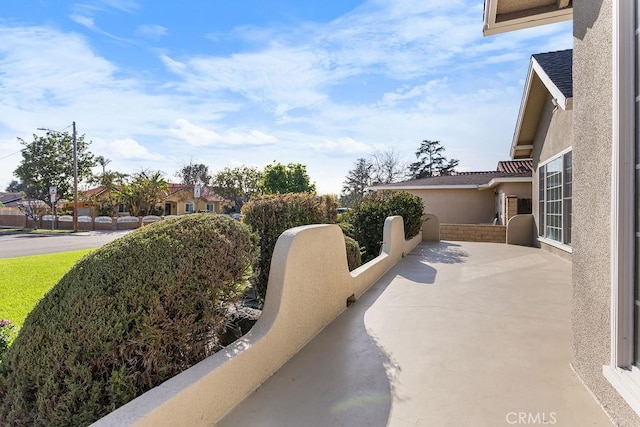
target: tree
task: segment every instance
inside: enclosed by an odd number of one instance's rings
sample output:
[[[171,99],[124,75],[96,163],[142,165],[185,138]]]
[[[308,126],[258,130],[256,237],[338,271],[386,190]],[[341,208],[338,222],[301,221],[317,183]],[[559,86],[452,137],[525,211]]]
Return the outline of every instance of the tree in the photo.
[[[150,215],[156,210],[156,206],[164,200],[167,194],[168,186],[160,171],[151,172],[151,171],[144,170],[133,175],[131,183],[122,185],[122,187],[117,193],[121,202],[129,206],[130,212],[133,216]]]
[[[26,188],[25,184],[16,180],[12,180],[7,186],[5,190],[6,191],[15,193],[24,192]]]
[[[125,179],[129,175],[112,171],[106,171],[98,176],[95,182],[104,189],[104,192],[96,193],[89,197],[89,201],[92,205],[97,206],[98,212],[99,215],[116,216],[118,212],[118,207],[120,203],[120,192],[125,184]]]
[[[47,204],[41,200],[30,199],[20,201],[17,205],[19,210],[24,213],[26,217],[32,220],[37,228],[37,223],[41,217],[47,214],[48,208]]]
[[[306,166],[299,163],[290,163],[285,165],[275,162],[266,166],[262,174],[260,185],[261,191],[265,194],[274,194],[297,193],[306,192],[311,193],[315,192],[315,184],[310,182],[310,178],[306,170]]]
[[[253,196],[259,194],[260,190],[259,184],[261,180],[262,174],[256,167],[242,166],[232,168],[226,167],[214,175],[211,181],[215,193],[233,202],[235,210],[240,211],[243,205]]]
[[[363,198],[366,192],[366,188],[372,184],[372,173],[374,165],[371,161],[365,158],[358,158],[354,165],[354,168],[349,171],[345,179],[340,200],[343,206],[347,207]]]
[[[194,164],[192,161],[188,164],[183,166],[176,174],[176,176],[180,177],[183,184],[188,185],[194,187],[199,184],[203,187],[207,187],[210,183],[212,178],[210,174],[207,166],[203,164]]]
[[[106,158],[105,157],[100,155],[95,158],[96,163],[102,167],[102,173],[105,174],[106,172],[106,167],[110,162],[111,164],[111,160]]]
[[[418,160],[409,166],[409,170],[412,178],[416,179],[441,175],[450,175],[454,173],[459,161],[455,159],[448,160],[443,154],[444,148],[439,141],[423,140],[415,155]]]
[[[72,136],[67,132],[61,132],[48,130],[45,136],[33,134],[33,142],[27,142],[20,138],[17,139],[26,147],[21,150],[23,158],[14,174],[25,186],[24,191],[27,197],[44,201],[51,206],[52,205],[49,194],[49,186],[57,186],[57,199],[69,199],[73,194],[73,187],[74,169]],[[91,170],[96,164],[93,154],[88,151],[90,143],[85,141],[84,135],[77,137],[77,163],[78,181],[88,181],[92,176]]]
[[[405,178],[408,165],[400,159],[400,155],[393,149],[382,152],[378,152],[373,155],[372,164],[372,182],[375,184],[386,184],[400,181]]]

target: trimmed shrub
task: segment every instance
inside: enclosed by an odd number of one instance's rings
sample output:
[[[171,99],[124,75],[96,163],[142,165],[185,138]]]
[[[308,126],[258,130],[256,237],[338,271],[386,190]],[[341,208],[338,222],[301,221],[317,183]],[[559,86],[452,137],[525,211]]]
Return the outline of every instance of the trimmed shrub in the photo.
[[[260,250],[259,271],[254,282],[258,298],[263,302],[266,294],[271,261],[277,240],[283,232],[291,228],[304,225],[314,224],[331,223],[335,222],[336,216],[337,200],[332,196],[318,196],[308,193],[291,193],[287,194],[267,195],[252,199],[242,207],[243,221],[251,226],[260,237]]]
[[[223,334],[233,303],[241,298],[257,258],[257,237],[246,225],[227,217],[207,214],[193,214],[169,219],[146,226],[110,243],[84,257],[48,292],[29,315],[6,356],[0,371],[0,425],[44,425],[48,426],[87,425],[205,358],[220,348],[219,336]]]
[[[362,265],[362,263],[360,246],[356,240],[345,235],[344,234],[344,238],[346,247],[347,260],[349,271],[352,271]]]
[[[422,221],[424,202],[420,197],[404,192],[376,192],[368,195],[354,205],[349,213],[349,219],[353,225],[353,236],[365,249],[363,262],[367,262],[379,255],[382,244],[384,221],[388,216],[402,215],[406,239],[410,239],[419,233]]]
[[[2,365],[2,361],[6,352],[10,346],[14,338],[15,334],[15,326],[11,321],[7,320],[0,320],[0,365]]]

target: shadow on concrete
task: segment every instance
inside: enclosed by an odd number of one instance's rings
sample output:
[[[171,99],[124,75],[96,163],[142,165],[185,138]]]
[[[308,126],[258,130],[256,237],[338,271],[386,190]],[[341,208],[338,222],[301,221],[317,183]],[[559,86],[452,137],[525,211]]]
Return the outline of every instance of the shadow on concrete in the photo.
[[[298,353],[217,425],[226,426],[387,426],[394,393],[391,382],[400,369],[377,344],[375,338],[371,337],[365,326],[365,314],[386,288],[388,281],[380,281],[322,331]]]
[[[470,255],[462,249],[460,245],[454,243],[441,241],[442,242],[426,242],[421,244],[410,253],[403,258],[392,270],[398,276],[417,284],[434,284],[436,279],[437,269],[432,265],[441,264],[451,264],[464,263],[466,258]]]

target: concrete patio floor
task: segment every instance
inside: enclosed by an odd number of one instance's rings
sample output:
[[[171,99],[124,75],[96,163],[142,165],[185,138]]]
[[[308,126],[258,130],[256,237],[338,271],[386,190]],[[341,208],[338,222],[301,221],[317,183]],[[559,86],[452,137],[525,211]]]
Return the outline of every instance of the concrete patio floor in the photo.
[[[219,426],[486,426],[521,425],[599,426],[612,423],[570,367],[571,341],[570,311],[571,295],[571,264],[539,249],[490,243],[442,242],[421,244],[402,260],[358,300],[226,417]]]

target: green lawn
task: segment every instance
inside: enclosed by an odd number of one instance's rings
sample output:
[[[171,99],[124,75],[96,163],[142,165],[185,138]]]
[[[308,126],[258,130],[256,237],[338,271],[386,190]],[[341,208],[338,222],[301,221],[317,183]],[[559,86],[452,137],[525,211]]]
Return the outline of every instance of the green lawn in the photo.
[[[11,321],[19,328],[28,314],[49,289],[83,256],[94,249],[85,249],[73,251],[49,254],[0,259],[0,319],[7,319]]]

